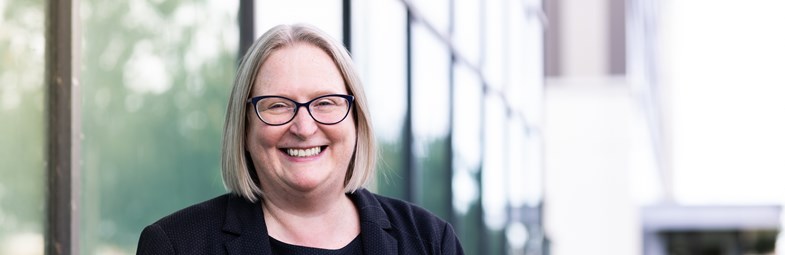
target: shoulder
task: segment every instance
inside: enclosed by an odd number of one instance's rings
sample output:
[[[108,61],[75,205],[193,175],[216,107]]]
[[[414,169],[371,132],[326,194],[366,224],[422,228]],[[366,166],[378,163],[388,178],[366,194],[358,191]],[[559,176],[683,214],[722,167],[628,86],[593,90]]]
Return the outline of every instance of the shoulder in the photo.
[[[195,204],[175,212],[156,221],[153,225],[158,225],[166,229],[173,229],[186,228],[192,225],[197,225],[201,227],[216,220],[222,221],[226,211],[226,207],[233,195],[229,194],[225,194],[197,204]]]
[[[197,204],[182,209],[160,219],[144,228],[140,236],[137,254],[160,254],[183,253],[188,247],[201,249],[210,250],[212,242],[219,241],[226,216],[227,207],[231,200],[238,198],[234,195],[229,194],[225,194]]]
[[[452,227],[449,223],[427,210],[409,202],[372,193],[366,190],[358,190],[357,196],[365,197],[357,200],[365,200],[362,206],[366,207],[362,212],[369,214],[376,214],[375,219],[370,219],[381,223],[378,225],[385,225],[384,220],[388,221],[391,232],[395,234],[399,240],[410,245],[419,246],[419,248],[410,247],[416,250],[425,250],[429,253],[442,254],[457,254],[451,251],[461,250],[460,244]],[[379,210],[369,209],[368,207],[378,207]]]
[[[440,229],[448,223],[426,209],[412,203],[394,198],[372,193],[374,197],[379,203],[393,226],[403,226],[413,224],[416,229],[421,230],[427,230]]]

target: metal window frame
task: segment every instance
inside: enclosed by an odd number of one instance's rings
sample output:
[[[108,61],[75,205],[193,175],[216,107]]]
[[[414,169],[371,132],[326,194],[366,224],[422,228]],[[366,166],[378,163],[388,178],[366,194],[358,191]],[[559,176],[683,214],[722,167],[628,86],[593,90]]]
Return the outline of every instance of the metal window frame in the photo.
[[[242,58],[253,43],[255,39],[255,25],[254,0],[240,0],[238,10],[238,18],[239,36],[238,61],[238,65]]]
[[[406,5],[406,41],[405,45],[406,49],[406,69],[406,110],[404,128],[404,141],[403,145],[404,155],[404,160],[407,167],[403,172],[403,177],[406,183],[405,196],[404,196],[407,201],[414,201],[416,192],[416,171],[417,163],[412,151],[414,138],[413,125],[412,105],[413,97],[412,91],[413,87],[412,66],[413,61],[412,48],[412,25],[414,18],[410,7]]]
[[[342,0],[342,30],[343,43],[347,51],[351,53],[352,47],[352,28],[351,30],[352,24],[352,3],[351,5],[352,0]]]
[[[46,166],[47,190],[46,195],[45,254],[79,254],[79,217],[80,207],[79,190],[81,177],[80,173],[81,143],[80,145],[81,123],[79,77],[80,55],[80,28],[78,20],[79,0],[48,0],[46,10],[45,82],[46,126]]]

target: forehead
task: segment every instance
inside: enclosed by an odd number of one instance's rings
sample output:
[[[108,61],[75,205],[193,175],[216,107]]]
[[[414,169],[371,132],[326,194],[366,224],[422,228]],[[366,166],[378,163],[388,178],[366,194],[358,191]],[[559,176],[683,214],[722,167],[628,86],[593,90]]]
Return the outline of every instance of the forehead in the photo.
[[[334,60],[323,50],[313,45],[306,43],[297,43],[290,46],[286,46],[273,51],[260,67],[252,92],[256,95],[279,95],[293,97],[310,97],[328,93],[346,93],[346,87],[343,77]]]

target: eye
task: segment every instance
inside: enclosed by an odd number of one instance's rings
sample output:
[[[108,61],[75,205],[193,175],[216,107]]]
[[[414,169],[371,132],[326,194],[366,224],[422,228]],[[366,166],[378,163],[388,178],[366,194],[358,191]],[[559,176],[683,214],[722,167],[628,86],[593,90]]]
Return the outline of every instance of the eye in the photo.
[[[315,102],[315,104],[317,107],[326,106],[332,106],[337,105],[337,104],[334,99],[330,98],[323,98]]]
[[[259,112],[281,113],[291,111],[294,107],[293,103],[281,98],[266,98],[259,102]]]
[[[267,106],[267,109],[286,108],[289,107],[289,106],[283,103],[279,103],[281,102],[277,103]]]

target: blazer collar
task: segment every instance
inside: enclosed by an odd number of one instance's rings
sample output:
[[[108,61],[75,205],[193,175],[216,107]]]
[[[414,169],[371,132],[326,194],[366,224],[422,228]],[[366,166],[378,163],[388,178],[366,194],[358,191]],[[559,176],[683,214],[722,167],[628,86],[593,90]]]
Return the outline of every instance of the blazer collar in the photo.
[[[226,217],[224,223],[223,231],[229,234],[225,246],[228,254],[270,254],[271,250],[266,227],[260,201],[252,203],[239,196],[231,195],[227,205]]]
[[[359,210],[361,229],[361,236],[363,244],[363,248],[364,254],[398,254],[398,242],[389,232],[393,230],[387,214],[383,209],[377,198],[370,192],[365,189],[360,189],[348,195],[355,203]]]
[[[241,197],[231,194],[227,206],[225,222],[222,230],[230,236],[225,244],[228,254],[271,254],[271,248],[261,206],[261,202],[251,203]],[[364,254],[398,254],[398,241],[389,232],[393,230],[388,216],[375,196],[365,189],[360,189],[348,195],[358,208],[360,216],[361,236]]]

